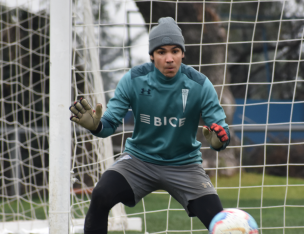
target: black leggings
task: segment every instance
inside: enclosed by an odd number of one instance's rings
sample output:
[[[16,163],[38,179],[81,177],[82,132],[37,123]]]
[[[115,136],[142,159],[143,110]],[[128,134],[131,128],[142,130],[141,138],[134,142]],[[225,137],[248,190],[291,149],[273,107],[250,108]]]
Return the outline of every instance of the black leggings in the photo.
[[[133,191],[128,183],[124,177],[116,171],[108,170],[102,176],[96,187],[94,189],[92,194],[90,206],[86,216],[84,230],[85,234],[107,234],[108,216],[110,211],[113,206],[120,202],[128,206],[135,206],[134,195]],[[219,212],[223,210],[219,197],[215,194],[210,194],[212,195],[207,195],[194,200],[189,201],[188,210],[193,214],[198,217],[207,228],[209,228],[209,225],[213,217]]]

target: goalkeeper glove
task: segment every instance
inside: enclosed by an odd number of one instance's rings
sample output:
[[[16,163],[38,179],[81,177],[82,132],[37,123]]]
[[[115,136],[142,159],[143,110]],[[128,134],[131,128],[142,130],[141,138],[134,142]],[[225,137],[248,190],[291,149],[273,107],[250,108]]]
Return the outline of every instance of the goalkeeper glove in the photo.
[[[102,114],[102,105],[98,103],[96,106],[96,111],[92,109],[92,108],[86,99],[81,98],[79,101],[74,102],[74,105],[70,106],[70,110],[74,115],[70,117],[70,120],[93,132],[94,132],[98,129],[101,130],[102,125],[100,121]]]
[[[203,134],[206,139],[209,143],[214,149],[219,149],[223,146],[223,142],[225,142],[229,139],[227,134],[224,128],[221,126],[217,124],[213,123],[210,127],[210,128],[206,126],[203,126]]]

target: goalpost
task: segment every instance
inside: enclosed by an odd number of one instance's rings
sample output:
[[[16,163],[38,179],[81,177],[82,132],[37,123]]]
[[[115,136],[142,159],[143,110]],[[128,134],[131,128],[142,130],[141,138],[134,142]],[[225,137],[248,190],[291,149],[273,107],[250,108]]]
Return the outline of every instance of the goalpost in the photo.
[[[62,1],[28,0],[22,1],[0,0],[0,106],[0,234],[17,233],[82,233],[85,215],[88,209],[92,190],[104,171],[123,152],[125,139],[131,136],[133,128],[131,109],[113,136],[106,139],[98,139],[82,128],[70,123],[68,106],[81,97],[85,97],[94,107],[99,101],[105,110],[107,101],[113,96],[117,82],[130,67],[149,61],[148,50],[148,32],[157,22],[157,15],[166,12],[176,20],[183,31],[186,41],[186,56],[185,63],[206,74],[215,86],[222,105],[225,109],[233,139],[229,147],[223,152],[215,153],[210,150],[202,136],[200,123],[198,138],[202,143],[203,164],[215,187],[225,208],[235,207],[246,210],[255,218],[260,228],[260,233],[268,234],[272,233],[279,234],[304,233],[303,219],[304,215],[304,163],[303,158],[304,146],[304,26],[304,2],[291,0],[215,1],[139,1],[127,0],[107,1],[85,0]],[[144,199],[134,208],[130,209],[119,204],[112,209],[109,220],[109,230],[119,233],[208,233],[197,218],[188,218],[181,206],[164,191],[156,191]]]

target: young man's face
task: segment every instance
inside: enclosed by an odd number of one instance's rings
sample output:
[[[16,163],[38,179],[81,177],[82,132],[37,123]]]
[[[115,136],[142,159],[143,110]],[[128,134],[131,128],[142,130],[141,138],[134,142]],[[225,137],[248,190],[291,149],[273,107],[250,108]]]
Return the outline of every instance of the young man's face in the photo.
[[[175,45],[164,45],[166,46],[162,46],[154,51],[152,56],[151,54],[150,56],[151,60],[154,60],[154,64],[157,69],[165,76],[169,78],[171,78],[175,76],[179,69],[182,62],[182,58],[184,58],[184,53],[181,49],[181,48]]]

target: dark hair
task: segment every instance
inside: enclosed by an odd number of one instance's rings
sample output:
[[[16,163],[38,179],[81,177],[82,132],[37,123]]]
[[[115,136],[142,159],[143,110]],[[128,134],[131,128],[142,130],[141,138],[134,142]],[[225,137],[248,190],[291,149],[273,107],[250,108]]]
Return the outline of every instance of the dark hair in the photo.
[[[148,54],[151,55],[153,56],[154,51],[159,49],[164,46],[166,45],[162,45],[157,47],[150,53]],[[184,52],[183,48],[181,46],[177,45],[175,46],[179,48],[183,51],[181,52]]]
[[[160,46],[156,48],[152,51],[153,52],[148,54],[152,56],[153,56],[154,51],[155,51],[159,49],[163,46],[165,46],[166,45],[162,45],[162,46]],[[178,45],[175,46],[178,47],[180,50],[181,48],[181,50],[184,54],[184,51],[182,47]],[[154,63],[154,59],[153,61],[150,57],[150,61],[153,63]]]

